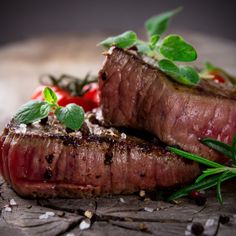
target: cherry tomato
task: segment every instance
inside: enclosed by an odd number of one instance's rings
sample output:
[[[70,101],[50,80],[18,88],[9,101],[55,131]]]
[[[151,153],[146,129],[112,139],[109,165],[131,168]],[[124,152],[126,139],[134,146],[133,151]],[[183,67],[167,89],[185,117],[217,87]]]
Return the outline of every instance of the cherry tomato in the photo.
[[[213,82],[214,81],[217,83],[225,83],[225,79],[220,75],[218,71],[213,71],[209,73],[214,76],[213,78]]]
[[[63,106],[65,106],[70,103],[74,103],[78,105],[83,107],[85,111],[89,111],[99,106],[99,98],[98,85],[96,84],[94,84],[91,89],[82,96],[72,96],[66,91],[56,86],[49,86],[56,94],[58,98],[58,105]],[[35,91],[32,96],[31,98],[35,100],[44,100],[43,93],[43,91],[46,86],[39,86]]]

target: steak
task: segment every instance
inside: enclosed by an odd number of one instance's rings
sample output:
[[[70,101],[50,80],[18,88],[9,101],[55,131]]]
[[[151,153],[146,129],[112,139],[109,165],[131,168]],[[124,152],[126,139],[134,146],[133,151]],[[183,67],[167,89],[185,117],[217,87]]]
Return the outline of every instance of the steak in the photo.
[[[103,116],[107,124],[117,127],[129,127],[147,131],[153,134],[166,144],[180,147],[184,150],[200,155],[215,161],[224,162],[226,158],[202,144],[199,140],[206,137],[211,137],[230,144],[236,131],[236,95],[235,88],[231,87],[217,85],[214,81],[202,80],[200,84],[196,87],[185,86],[177,83],[172,80],[158,69],[146,63],[138,56],[128,51],[113,47],[107,54],[103,67],[99,73],[99,84],[101,91],[101,100]]]
[[[165,145],[152,136],[143,134],[139,137],[127,131],[120,131],[114,128],[106,128],[101,126],[101,120],[95,117],[99,117],[93,113],[88,113],[84,124],[80,131],[69,133],[58,123],[50,116],[47,124],[35,123],[26,126],[22,125],[16,125],[13,120],[7,125],[0,139],[1,152],[0,153],[0,170],[4,178],[13,188],[19,194],[26,197],[39,197],[43,198],[52,197],[66,197],[70,198],[88,196],[94,196],[114,194],[127,194],[142,190],[151,190],[185,184],[195,178],[200,172],[199,166],[195,163],[170,153],[165,149]],[[50,124],[54,121],[54,125]]]

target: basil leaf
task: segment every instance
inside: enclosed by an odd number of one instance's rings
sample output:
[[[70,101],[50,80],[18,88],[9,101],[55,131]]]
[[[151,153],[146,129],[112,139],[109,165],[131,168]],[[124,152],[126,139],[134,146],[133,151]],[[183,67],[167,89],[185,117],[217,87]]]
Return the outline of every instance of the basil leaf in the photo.
[[[30,101],[22,106],[14,117],[15,120],[17,124],[28,124],[42,119],[48,116],[50,111],[50,105],[47,103],[43,101]]]
[[[84,111],[82,107],[75,105],[77,104],[70,103],[72,104],[68,104],[66,107],[60,108],[58,108],[55,112],[55,114],[58,120],[66,126],[66,127],[71,129],[75,131],[81,128],[82,125],[84,121]]]
[[[199,81],[200,79],[197,73],[192,67],[186,66],[179,66],[179,68],[176,64],[169,60],[165,59],[164,59],[160,61],[159,62],[159,67],[161,70],[162,71],[168,75],[173,79],[178,82],[182,84],[189,85],[196,85]]]
[[[185,41],[181,36],[177,35],[168,35],[168,36],[164,38],[160,46],[160,53],[167,58],[174,61],[179,61],[188,62],[196,60],[197,56],[197,52],[196,51],[191,45],[186,42]]]
[[[152,17],[145,22],[145,26],[150,37],[156,34],[160,35],[164,32],[165,32],[169,24],[171,18],[181,11],[182,9],[182,7],[179,7],[179,8],[169,11],[163,13]]]
[[[134,45],[137,41],[137,36],[135,32],[131,31],[127,31],[121,34],[116,36],[110,37],[99,43],[98,45],[101,45],[105,47],[106,48],[110,48],[112,46],[116,46],[120,48],[128,48]]]
[[[56,104],[58,100],[56,93],[51,89],[51,88],[47,87],[43,90],[43,94],[46,101],[47,102],[50,104]]]
[[[151,49],[154,49],[156,45],[160,38],[160,35],[154,34],[156,35],[151,36],[150,43],[149,45]]]

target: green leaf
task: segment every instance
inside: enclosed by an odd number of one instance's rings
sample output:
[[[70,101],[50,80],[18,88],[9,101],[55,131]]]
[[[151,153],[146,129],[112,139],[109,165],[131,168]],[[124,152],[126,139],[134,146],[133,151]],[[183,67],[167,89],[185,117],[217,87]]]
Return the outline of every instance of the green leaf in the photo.
[[[216,67],[212,64],[209,62],[205,62],[204,64],[204,68],[208,71],[212,71],[218,68]]]
[[[174,61],[179,61],[188,62],[196,60],[197,56],[197,53],[195,49],[191,45],[186,42],[185,41],[181,36],[177,35],[168,35],[168,36],[164,38],[160,46],[160,53],[167,58]]]
[[[171,18],[177,14],[182,10],[182,7],[179,7],[179,8],[169,11],[162,13],[158,15],[152,17],[145,22],[145,26],[147,30],[148,34],[150,37],[156,34],[160,35],[164,32],[165,32],[169,24]]]
[[[227,171],[222,174],[221,175],[218,180],[217,185],[216,191],[217,195],[217,198],[219,202],[222,206],[223,203],[223,200],[221,192],[221,184],[224,180],[224,177],[228,175],[229,173],[229,171]]]
[[[199,156],[195,154],[189,153],[173,147],[167,147],[168,150],[176,154],[186,158],[197,162],[211,167],[217,168],[220,167],[218,168],[224,167],[224,166],[216,162],[212,161],[209,160]]]
[[[218,168],[214,168],[208,169],[202,172],[204,173],[198,177],[195,182],[195,183],[199,183],[201,181],[205,178],[211,175],[218,174],[225,171],[226,169],[225,167],[222,167]]]
[[[189,66],[184,66],[180,65],[179,67],[180,71],[180,76],[179,80],[182,81],[183,84],[188,85],[195,85],[199,83],[200,79],[199,75],[198,74],[195,69]]]
[[[200,79],[197,73],[192,67],[186,66],[179,66],[179,68],[176,64],[169,60],[165,59],[159,61],[159,66],[160,70],[161,70],[171,77],[176,81],[182,84],[189,85],[196,85],[199,81]]]
[[[147,56],[152,57],[153,53],[153,51],[151,49],[149,44],[145,42],[141,41],[138,41],[136,45],[137,48],[139,53],[140,53]]]
[[[77,104],[70,103],[72,104],[68,104],[66,107],[60,108],[58,108],[55,112],[56,115],[59,121],[65,125],[66,127],[71,129],[75,131],[81,128],[82,125],[84,121],[84,111],[82,107],[75,105]]]
[[[156,47],[156,45],[160,38],[160,35],[154,34],[156,35],[152,35],[150,41],[149,45],[152,50]]]
[[[236,135],[234,135],[232,143],[232,158],[235,162],[236,160]]]
[[[232,150],[233,151],[231,146],[227,144],[211,138],[206,138],[200,141],[202,142],[202,143],[215,150],[222,153],[223,154],[231,158],[232,160],[233,158],[233,154]]]
[[[167,200],[167,201],[171,201],[177,199],[181,197],[187,196],[189,193],[190,192],[194,190],[205,190],[210,188],[214,186],[218,183],[218,180],[220,175],[216,175],[216,176],[209,177],[209,178],[199,183],[195,183],[191,185],[181,189],[176,192],[170,196]],[[236,174],[226,172],[228,173],[222,177],[222,181],[221,182],[225,181],[232,178],[236,177]]]
[[[164,60],[159,61],[159,67],[161,71],[165,72],[165,73],[173,78],[178,81],[178,77],[180,76],[180,71],[177,65],[172,62],[172,61],[166,59],[162,59]]]
[[[137,36],[135,32],[131,31],[127,31],[121,34],[116,36],[110,37],[99,43],[98,45],[101,45],[106,48],[110,48],[112,46],[116,46],[120,48],[128,48],[134,45],[137,41]]]
[[[58,100],[56,93],[55,93],[51,88],[47,87],[43,90],[43,94],[46,102],[48,102],[50,104],[56,104]]]
[[[40,120],[48,116],[50,111],[50,105],[44,101],[30,101],[22,106],[14,117],[15,120],[17,124],[27,124],[32,123],[36,121]]]

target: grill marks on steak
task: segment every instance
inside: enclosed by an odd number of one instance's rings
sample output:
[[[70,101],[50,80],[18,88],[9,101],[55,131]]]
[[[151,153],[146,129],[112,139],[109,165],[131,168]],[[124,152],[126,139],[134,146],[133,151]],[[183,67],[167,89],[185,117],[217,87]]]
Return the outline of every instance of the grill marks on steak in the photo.
[[[197,164],[176,156],[166,151],[162,144],[156,145],[156,140],[149,136],[149,141],[117,130],[113,128],[105,128],[99,125],[97,120],[92,124],[87,117],[86,123],[80,131],[76,133],[67,134],[62,127],[58,124],[56,126],[35,124],[28,126],[26,132],[21,132],[18,126],[12,121],[5,129],[0,140],[1,149],[0,156],[0,169],[7,182],[12,185],[16,192],[23,196],[32,197],[77,197],[97,195],[118,194],[132,193],[141,189],[152,190],[158,187],[169,187],[185,183],[194,179],[199,173],[199,168]]]
[[[189,87],[178,84],[167,78],[165,74],[148,64],[132,53],[117,48],[113,48],[108,53],[102,69],[99,74],[99,83],[101,91],[101,98],[102,110],[105,121],[109,124],[118,127],[128,127],[145,130],[152,133],[169,145],[176,145],[187,151],[201,155],[213,160],[224,162],[225,158],[200,143],[199,139],[206,137],[211,137],[227,143],[230,143],[236,130],[236,110],[235,89],[225,88],[225,91],[208,81],[203,81],[198,87],[194,88]],[[103,78],[105,73],[106,79]]]

